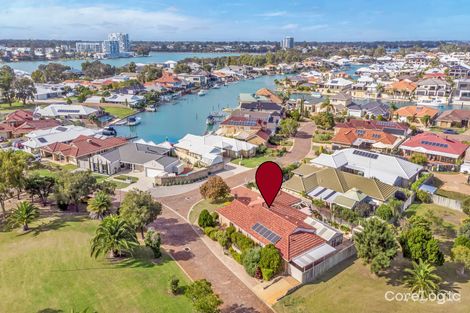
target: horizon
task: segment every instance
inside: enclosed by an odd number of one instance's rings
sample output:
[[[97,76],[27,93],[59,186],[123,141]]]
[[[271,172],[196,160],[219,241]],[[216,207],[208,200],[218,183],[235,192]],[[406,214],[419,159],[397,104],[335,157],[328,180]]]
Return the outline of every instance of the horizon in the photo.
[[[243,42],[258,41],[267,41],[278,42],[286,36],[293,36],[296,42],[362,42],[431,41],[469,41],[466,29],[470,28],[470,12],[470,3],[461,0],[447,1],[444,6],[439,0],[423,1],[396,1],[392,3],[379,3],[369,0],[335,1],[336,2],[320,1],[313,4],[303,0],[285,2],[261,0],[254,3],[244,0],[222,3],[212,0],[206,0],[203,4],[188,0],[154,2],[147,0],[114,2],[109,0],[89,1],[68,0],[64,1],[51,0],[44,3],[36,3],[30,0],[22,0],[3,4],[4,8],[0,13],[0,38],[16,40],[64,40],[97,41],[104,39],[108,32],[128,32],[132,41],[183,41],[216,42],[239,41]]]

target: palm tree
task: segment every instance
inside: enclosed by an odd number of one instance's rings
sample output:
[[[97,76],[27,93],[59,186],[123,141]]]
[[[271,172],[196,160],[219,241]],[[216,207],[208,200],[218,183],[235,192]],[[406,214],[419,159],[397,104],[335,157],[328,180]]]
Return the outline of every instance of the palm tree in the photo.
[[[91,256],[96,258],[100,255],[110,253],[113,258],[115,258],[131,252],[134,247],[138,246],[137,236],[135,230],[127,221],[122,219],[116,215],[110,215],[105,217],[98,227],[94,237],[91,242]]]
[[[436,268],[430,264],[420,259],[419,263],[413,262],[413,268],[408,268],[404,270],[409,274],[405,279],[405,283],[410,287],[412,292],[422,292],[426,296],[430,293],[434,291],[438,290],[441,279],[438,275],[434,273]]]
[[[39,217],[39,212],[38,208],[34,206],[34,205],[27,201],[22,201],[17,205],[16,209],[12,211],[8,218],[11,227],[15,227],[22,226],[24,232],[25,231],[29,230],[29,223],[30,223]]]
[[[327,112],[330,112],[334,110],[334,106],[331,102],[329,97],[327,97],[323,103],[321,105],[321,109],[326,109]]]
[[[98,191],[94,197],[88,202],[87,210],[89,214],[92,219],[97,219],[102,220],[106,214],[108,216],[112,203],[111,199],[109,195],[102,191]]]

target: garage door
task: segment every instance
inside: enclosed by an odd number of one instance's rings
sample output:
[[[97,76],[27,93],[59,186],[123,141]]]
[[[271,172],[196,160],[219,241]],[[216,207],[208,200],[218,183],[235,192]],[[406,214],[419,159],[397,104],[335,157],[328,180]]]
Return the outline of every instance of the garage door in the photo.
[[[148,168],[146,170],[146,176],[149,177],[153,177],[160,176],[164,173],[161,171],[156,169],[152,169]]]

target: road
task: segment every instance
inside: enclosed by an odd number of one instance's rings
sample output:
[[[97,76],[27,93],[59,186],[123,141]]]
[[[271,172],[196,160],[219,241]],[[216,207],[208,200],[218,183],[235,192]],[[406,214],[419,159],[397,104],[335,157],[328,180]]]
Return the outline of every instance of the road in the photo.
[[[265,304],[220,261],[212,253],[200,238],[202,234],[191,226],[186,218],[192,206],[202,198],[197,188],[177,196],[157,198],[164,206],[162,214],[156,221],[154,226],[162,235],[163,246],[173,257],[188,275],[193,279],[205,278],[211,282],[216,293],[220,295],[224,303],[222,310],[226,312],[273,312],[270,308]],[[314,127],[312,122],[302,123],[294,140],[293,149],[277,160],[283,166],[302,159],[309,153],[311,147],[311,140]],[[256,168],[225,179],[226,183],[232,188],[250,181],[254,179]]]

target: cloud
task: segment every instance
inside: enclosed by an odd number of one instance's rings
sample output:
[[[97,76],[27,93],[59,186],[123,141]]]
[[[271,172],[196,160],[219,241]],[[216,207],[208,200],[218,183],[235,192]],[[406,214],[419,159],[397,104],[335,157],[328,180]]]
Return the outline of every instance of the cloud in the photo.
[[[257,14],[257,16],[268,17],[275,17],[286,16],[287,14],[287,12],[285,11],[274,11],[272,12],[267,12],[259,14]]]
[[[311,25],[307,26],[301,28],[302,31],[311,31],[315,30],[324,29],[328,27],[328,24],[319,24],[315,25]]]
[[[286,30],[293,30],[298,28],[299,26],[300,25],[296,24],[290,23],[292,24],[287,24],[282,26],[281,29]]]
[[[128,32],[132,38],[144,40],[157,39],[167,40],[176,39],[175,34],[180,34],[180,39],[187,38],[189,32],[196,29],[201,30],[210,28],[211,23],[209,19],[202,19],[182,14],[176,8],[172,7],[156,11],[136,9],[131,9],[100,5],[80,6],[53,5],[11,7],[6,10],[0,10],[0,20],[2,25],[0,29],[0,37],[9,38],[73,39],[92,40],[103,40],[108,32]],[[21,20],[21,27],[15,27],[12,25],[18,25]]]

